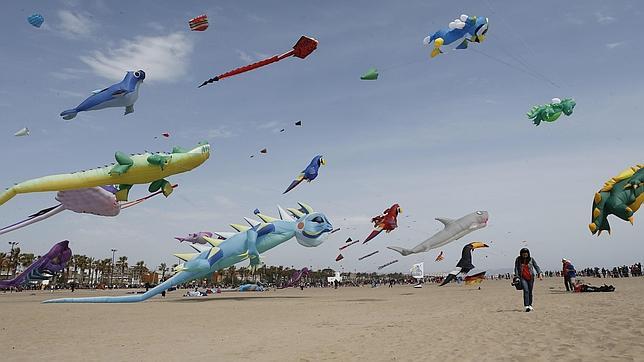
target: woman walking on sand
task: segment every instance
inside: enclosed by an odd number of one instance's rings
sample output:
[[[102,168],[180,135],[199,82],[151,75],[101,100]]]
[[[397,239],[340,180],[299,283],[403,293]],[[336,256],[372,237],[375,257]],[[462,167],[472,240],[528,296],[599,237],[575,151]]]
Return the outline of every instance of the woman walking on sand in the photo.
[[[541,281],[542,277],[541,270],[534,258],[531,258],[529,249],[525,248],[521,248],[519,256],[515,259],[515,274],[520,280],[523,291],[523,297],[525,312],[529,312],[533,310],[532,304],[533,300],[533,289],[535,274]]]

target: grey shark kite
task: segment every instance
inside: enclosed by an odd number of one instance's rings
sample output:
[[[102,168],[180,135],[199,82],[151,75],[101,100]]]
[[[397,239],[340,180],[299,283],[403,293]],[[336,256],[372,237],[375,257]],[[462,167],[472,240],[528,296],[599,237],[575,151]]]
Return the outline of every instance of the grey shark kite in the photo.
[[[489,216],[487,211],[476,211],[455,220],[447,218],[436,218],[436,220],[444,224],[444,228],[428,239],[419,244],[412,249],[408,249],[400,247],[387,247],[390,249],[398,252],[404,256],[417,253],[425,252],[445,245],[453,241],[457,240],[470,233],[486,226]]]

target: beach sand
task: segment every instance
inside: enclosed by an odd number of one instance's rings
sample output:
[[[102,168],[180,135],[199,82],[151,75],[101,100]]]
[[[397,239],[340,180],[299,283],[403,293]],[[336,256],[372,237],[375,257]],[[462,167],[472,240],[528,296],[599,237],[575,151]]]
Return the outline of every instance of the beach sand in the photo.
[[[409,286],[386,287],[288,289],[267,292],[225,293],[204,298],[182,298],[183,290],[168,293],[168,298],[156,297],[146,302],[135,304],[40,304],[43,300],[55,297],[108,295],[122,295],[125,290],[101,291],[0,293],[1,326],[0,331],[0,360],[5,361],[179,361],[223,361],[246,360],[279,361],[362,360],[373,361],[410,360],[437,361],[502,361],[507,360],[556,361],[644,360],[644,278],[610,279],[585,278],[590,284],[599,285],[605,281],[616,286],[616,293],[564,293],[562,279],[552,278],[536,283],[533,313],[523,313],[521,293],[510,286],[508,280],[483,282],[479,291],[476,286],[451,285],[439,288],[433,284],[417,290]]]

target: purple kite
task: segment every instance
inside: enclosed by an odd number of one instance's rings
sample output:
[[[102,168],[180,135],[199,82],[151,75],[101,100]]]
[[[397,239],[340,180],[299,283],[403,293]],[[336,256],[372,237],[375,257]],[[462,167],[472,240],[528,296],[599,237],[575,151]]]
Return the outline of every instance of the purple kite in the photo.
[[[43,220],[55,215],[65,210],[69,210],[78,213],[91,214],[101,216],[115,216],[119,214],[121,210],[138,204],[163,192],[159,191],[147,196],[130,202],[118,202],[115,195],[118,190],[113,185],[106,186],[60,191],[58,192],[55,198],[60,204],[39,211],[18,222],[0,229],[0,235],[14,231]],[[178,185],[172,185],[173,189]]]
[[[295,272],[291,277],[290,279],[284,287],[284,288],[288,288],[293,286],[300,282],[302,278],[307,276],[310,275],[311,271],[306,267],[305,267],[300,270]]]
[[[67,239],[56,244],[44,255],[39,258],[35,261],[14,279],[0,281],[0,289],[19,288],[33,282],[41,280],[47,280],[65,268],[67,263],[71,259],[72,251],[68,246],[69,242]]]

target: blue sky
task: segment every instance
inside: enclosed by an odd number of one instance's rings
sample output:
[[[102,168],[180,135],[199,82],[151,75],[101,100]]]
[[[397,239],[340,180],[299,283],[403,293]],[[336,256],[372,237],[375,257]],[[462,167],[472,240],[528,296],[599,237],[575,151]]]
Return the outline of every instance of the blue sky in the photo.
[[[274,215],[277,203],[287,208],[302,200],[325,214],[343,230],[318,248],[303,248],[293,240],[265,254],[266,263],[367,271],[396,258],[402,261],[385,270],[407,271],[413,262],[426,261],[426,272],[448,271],[457,262],[462,245],[473,240],[491,242],[492,247],[476,254],[473,263],[483,270],[510,267],[519,248],[527,244],[541,264],[555,269],[563,256],[580,266],[638,262],[643,256],[641,219],[633,225],[612,219],[613,236],[591,237],[588,228],[593,194],[608,178],[642,160],[641,126],[643,54],[636,19],[641,19],[644,5],[637,1],[550,1],[526,2],[485,0],[452,2],[405,1],[246,2],[6,1],[0,14],[0,91],[2,182],[5,187],[30,178],[85,169],[112,162],[114,152],[169,151],[174,144],[188,147],[207,139],[214,148],[210,160],[199,169],[170,178],[181,185],[169,199],[155,198],[112,219],[68,213],[1,237],[0,241],[19,240],[24,249],[42,253],[59,240],[70,239],[72,251],[103,258],[111,256],[110,248],[153,267],[160,262],[175,263],[172,253],[189,250],[171,238],[200,230],[222,231],[257,208]],[[120,81],[127,70],[144,69],[147,74],[134,113],[124,117],[120,108],[82,113],[71,122],[64,122],[57,114],[80,103],[91,91]],[[433,263],[438,250],[406,258],[384,248],[389,245],[414,246],[441,228],[435,217],[458,217],[481,208],[490,212],[490,226],[443,248],[447,260]],[[421,40],[463,13],[490,18],[488,40],[465,51],[452,51],[430,60]],[[263,57],[287,51],[303,33],[319,40],[319,48],[305,60],[293,58],[197,90],[203,80]],[[397,231],[376,238],[367,246],[357,245],[345,250],[343,263],[333,261],[345,238],[362,239],[370,232],[369,219],[397,201],[404,209]],[[578,104],[573,115],[535,128],[524,114],[532,105],[546,103],[554,97],[574,97]],[[21,195],[0,207],[0,219],[4,226],[54,203],[54,193]],[[281,196],[289,181],[318,153],[328,160],[318,179]],[[204,33],[189,32],[187,19],[207,12],[211,27]],[[25,18],[36,11],[46,17],[41,29],[30,27]],[[359,81],[359,76],[372,66],[381,69],[376,82]],[[25,126],[33,131],[30,137],[14,137],[12,133]],[[375,250],[382,252],[358,263],[357,258]],[[137,186],[131,195],[144,196],[147,187]],[[248,158],[266,146],[266,156]],[[153,139],[163,132],[171,132],[170,139]],[[294,121],[303,120],[304,128],[294,128]]]

